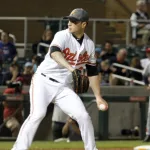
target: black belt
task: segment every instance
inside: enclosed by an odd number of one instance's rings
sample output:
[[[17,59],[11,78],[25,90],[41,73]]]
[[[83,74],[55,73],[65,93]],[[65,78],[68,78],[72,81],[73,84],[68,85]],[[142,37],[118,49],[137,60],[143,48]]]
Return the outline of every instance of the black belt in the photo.
[[[52,78],[48,77],[48,79],[54,82],[60,83],[58,81]],[[42,73],[40,74],[45,77],[46,77],[46,75]]]

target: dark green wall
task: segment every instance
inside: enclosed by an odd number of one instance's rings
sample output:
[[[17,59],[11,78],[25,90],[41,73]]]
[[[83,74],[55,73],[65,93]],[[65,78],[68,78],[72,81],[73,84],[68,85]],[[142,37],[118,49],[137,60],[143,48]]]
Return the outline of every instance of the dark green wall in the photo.
[[[104,3],[98,0],[78,0],[74,1],[66,0],[60,1],[62,0],[52,0],[54,1],[48,0],[14,0],[12,1],[4,1],[1,3],[0,16],[6,16],[33,17],[43,17],[47,16],[52,17],[61,17],[69,14],[72,9],[79,7],[81,7],[85,9],[89,12],[90,17],[95,18],[104,18],[105,14],[105,10]],[[18,42],[22,42],[23,40],[23,29],[24,29],[22,21],[0,21],[0,28],[8,31],[16,35],[17,41]],[[41,37],[44,27],[44,23],[43,23],[36,21],[30,21],[29,23],[28,30],[29,28],[28,36],[28,40],[29,42],[33,42],[37,40]],[[92,27],[93,26],[89,25],[89,30],[88,28],[87,33],[88,31],[90,38],[92,34]],[[99,30],[100,34],[102,30],[102,29],[101,25],[98,25]],[[97,38],[102,39],[102,38],[101,34],[99,36],[98,34]]]

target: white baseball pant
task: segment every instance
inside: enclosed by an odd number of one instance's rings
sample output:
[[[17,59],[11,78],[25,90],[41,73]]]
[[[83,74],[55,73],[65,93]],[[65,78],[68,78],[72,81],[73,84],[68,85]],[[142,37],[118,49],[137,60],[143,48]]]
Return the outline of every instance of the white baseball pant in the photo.
[[[23,124],[20,130],[19,134],[15,143],[12,149],[13,150],[27,150],[30,146],[32,143],[35,134],[40,123],[45,116],[47,110],[47,106],[52,102],[53,102],[57,105],[67,114],[78,122],[84,144],[85,150],[97,150],[95,143],[93,126],[91,120],[91,119],[86,110],[84,106],[84,105],[79,97],[69,86],[65,86],[59,83],[50,80],[46,77],[42,76],[40,73],[36,73],[33,77],[31,82],[30,91],[30,113],[28,117]]]
[[[150,96],[149,98],[148,111],[147,118],[146,131],[146,135],[150,135]]]

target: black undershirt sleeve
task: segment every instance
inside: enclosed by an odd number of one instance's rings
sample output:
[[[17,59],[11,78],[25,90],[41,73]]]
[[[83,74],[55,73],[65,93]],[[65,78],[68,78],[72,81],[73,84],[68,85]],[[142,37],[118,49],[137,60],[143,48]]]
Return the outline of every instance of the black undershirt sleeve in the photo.
[[[50,57],[52,53],[57,51],[61,52],[61,49],[59,47],[55,46],[51,46],[50,49]]]
[[[86,65],[87,73],[88,76],[94,76],[98,75],[98,71],[97,66]]]

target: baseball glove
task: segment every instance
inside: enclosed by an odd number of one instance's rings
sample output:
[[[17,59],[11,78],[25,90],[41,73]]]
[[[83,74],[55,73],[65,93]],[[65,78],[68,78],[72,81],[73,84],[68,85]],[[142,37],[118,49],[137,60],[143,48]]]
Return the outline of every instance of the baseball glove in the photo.
[[[77,69],[75,69],[72,73],[73,81],[74,91],[77,93],[83,93],[87,92],[87,91],[89,87],[89,80],[87,76],[81,75],[81,71]]]

